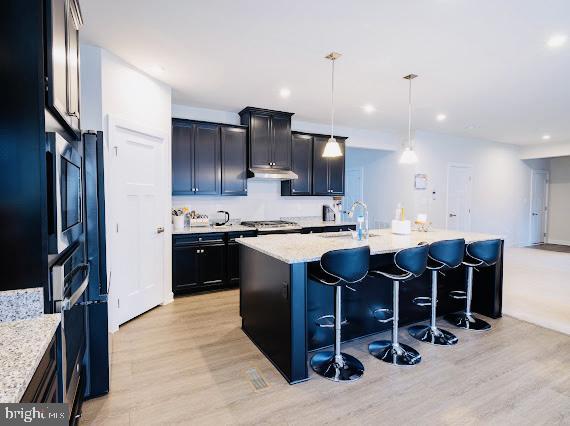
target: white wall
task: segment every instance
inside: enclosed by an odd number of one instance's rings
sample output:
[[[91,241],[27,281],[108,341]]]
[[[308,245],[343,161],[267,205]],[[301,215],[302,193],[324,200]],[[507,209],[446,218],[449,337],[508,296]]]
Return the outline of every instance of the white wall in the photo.
[[[550,159],[550,184],[549,205],[548,242],[550,243],[570,245],[570,225],[569,221],[570,217],[570,156]]]
[[[450,162],[473,165],[472,208],[471,230],[505,235],[507,245],[527,245],[529,238],[529,216],[530,172],[532,168],[541,169],[549,167],[546,160],[520,160],[520,150],[517,146],[418,131],[416,135],[416,148],[420,162],[415,165],[402,165],[398,163],[400,152],[392,152],[351,149],[347,151],[347,169],[362,166],[364,173],[364,197],[370,207],[371,222],[390,222],[398,202],[402,203],[411,219],[418,213],[428,213],[434,227],[445,228],[447,180],[447,168]],[[414,190],[414,176],[417,172],[428,174],[428,190]],[[431,195],[436,192],[434,201]]]
[[[131,66],[115,55],[99,47],[81,44],[81,98],[82,128],[105,131],[105,164],[109,164],[108,135],[107,121],[109,117],[137,124],[144,128],[155,130],[159,133],[167,135],[165,147],[164,206],[164,224],[168,225],[170,218],[171,171],[170,148],[171,122],[171,88]],[[105,179],[107,232],[107,260],[108,272],[112,280],[113,263],[121,260],[114,258],[111,234],[113,230],[112,221],[114,207],[109,196],[113,184],[110,167],[106,167]],[[171,242],[170,227],[165,225],[164,264],[164,302],[172,301],[171,282]],[[114,331],[118,328],[116,308],[116,295],[112,290],[121,283],[111,283],[111,292],[109,296],[109,330]]]

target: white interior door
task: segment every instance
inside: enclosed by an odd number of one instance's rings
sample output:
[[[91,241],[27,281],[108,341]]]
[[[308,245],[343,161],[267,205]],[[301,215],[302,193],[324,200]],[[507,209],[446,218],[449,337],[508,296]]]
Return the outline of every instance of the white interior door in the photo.
[[[120,125],[116,123],[110,123],[110,154],[113,165],[113,176],[110,185],[114,194],[112,210],[114,231],[113,278],[112,291],[116,297],[119,325],[137,316],[162,303],[163,299],[164,220],[163,171],[164,139],[137,130],[133,125]]]
[[[546,217],[548,172],[544,171],[532,171],[531,194],[531,201],[530,224],[531,231],[530,234],[530,244],[536,244],[543,243],[545,240],[546,228]]]
[[[468,165],[449,165],[448,170],[447,199],[446,228],[450,230],[465,231],[469,231],[471,226],[471,197],[472,175],[472,168]]]
[[[362,168],[358,168],[354,169],[348,169],[346,172],[345,186],[344,209],[345,211],[350,209],[354,202],[358,200],[363,200],[363,172]]]

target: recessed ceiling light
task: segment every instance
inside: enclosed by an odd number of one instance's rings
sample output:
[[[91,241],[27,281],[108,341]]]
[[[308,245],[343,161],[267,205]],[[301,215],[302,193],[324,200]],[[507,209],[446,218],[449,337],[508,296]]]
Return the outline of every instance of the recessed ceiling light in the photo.
[[[282,98],[287,98],[289,97],[291,93],[290,89],[286,88],[282,88],[279,93]]]
[[[441,113],[436,116],[436,120],[441,122],[445,120],[446,120],[447,116],[444,114]]]
[[[373,105],[369,104],[367,104],[362,107],[362,108],[365,113],[370,114],[376,111],[376,109]]]
[[[550,140],[551,138],[552,137],[548,134],[546,134],[542,136],[542,140]]]
[[[557,48],[562,46],[566,43],[567,39],[567,36],[563,34],[558,34],[550,37],[547,42],[547,46],[551,48]]]

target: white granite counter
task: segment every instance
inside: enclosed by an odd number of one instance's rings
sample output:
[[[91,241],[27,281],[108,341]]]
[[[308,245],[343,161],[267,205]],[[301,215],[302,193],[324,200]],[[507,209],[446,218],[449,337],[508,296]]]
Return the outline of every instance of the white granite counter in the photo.
[[[0,323],[0,403],[14,403],[19,402],[35,372],[56,331],[61,319],[60,314],[49,314],[29,319]]]
[[[182,229],[172,229],[172,235],[183,234],[191,234],[212,233],[221,232],[223,233],[228,232],[251,231],[255,231],[255,228],[245,226],[237,224],[232,225],[216,226],[190,227],[186,227]]]
[[[44,310],[43,291],[44,291],[42,287],[36,288],[5,291],[0,292],[0,322],[12,321],[33,318],[43,314]]]
[[[440,230],[434,230],[427,232],[414,231],[409,235],[404,236],[392,234],[389,229],[370,230],[370,239],[366,242],[360,242],[352,239],[351,232],[344,232],[313,234],[290,234],[266,235],[253,238],[240,238],[235,240],[239,243],[287,263],[298,263],[316,261],[327,251],[369,245],[372,254],[394,253],[399,250],[415,246],[422,241],[430,243],[443,240],[459,238],[465,238],[466,242],[494,239],[502,239],[501,236],[477,233]]]

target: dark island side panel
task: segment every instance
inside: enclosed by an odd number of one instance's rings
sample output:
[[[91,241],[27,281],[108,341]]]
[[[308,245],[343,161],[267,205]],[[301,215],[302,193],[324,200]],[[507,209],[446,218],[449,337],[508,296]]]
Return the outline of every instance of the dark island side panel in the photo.
[[[242,329],[291,384],[308,378],[307,366],[306,323],[306,263],[290,265],[240,244],[240,313],[242,317]]]

